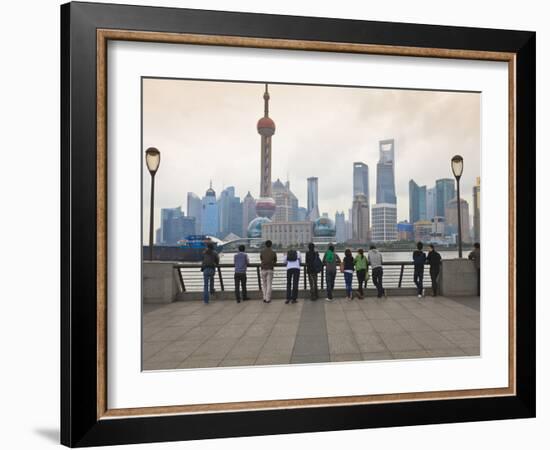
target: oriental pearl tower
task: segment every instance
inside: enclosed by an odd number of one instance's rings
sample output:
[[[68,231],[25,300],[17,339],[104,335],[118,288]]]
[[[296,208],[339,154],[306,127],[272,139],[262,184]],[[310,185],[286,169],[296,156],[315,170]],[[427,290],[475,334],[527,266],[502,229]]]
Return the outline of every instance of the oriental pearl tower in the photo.
[[[260,191],[260,197],[256,202],[256,212],[258,217],[271,218],[275,212],[276,206],[274,199],[272,197],[271,164],[271,147],[272,137],[275,132],[275,123],[269,116],[269,101],[270,97],[267,84],[265,84],[265,91],[263,96],[264,102],[264,116],[260,118],[257,124],[257,128],[258,132],[261,136],[261,168]]]

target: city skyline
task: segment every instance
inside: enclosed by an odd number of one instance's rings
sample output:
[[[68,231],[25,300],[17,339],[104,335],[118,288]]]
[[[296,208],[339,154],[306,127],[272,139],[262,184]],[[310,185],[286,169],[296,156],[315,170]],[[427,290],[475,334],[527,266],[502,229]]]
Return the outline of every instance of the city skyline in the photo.
[[[391,138],[395,143],[395,184],[398,222],[409,217],[409,179],[432,187],[436,179],[452,177],[449,160],[454,153],[462,153],[466,163],[461,185],[465,194],[472,191],[475,179],[479,174],[479,94],[284,85],[270,85],[270,115],[277,123],[277,137],[272,150],[273,179],[289,180],[301,207],[307,206],[307,178],[318,177],[318,196],[319,214],[326,213],[333,219],[336,212],[351,207],[353,199],[353,164],[359,161],[373,168],[378,163],[380,142]],[[261,99],[264,89],[263,84],[166,80],[144,80],[144,146],[156,144],[162,155],[156,186],[155,229],[159,226],[160,209],[180,206],[187,211],[186,197],[189,191],[203,197],[211,178],[217,194],[229,186],[235,186],[235,195],[243,199],[249,190],[255,198],[260,189],[257,173],[260,161],[255,126],[262,109]],[[369,178],[369,204],[374,205],[377,176]],[[199,140],[194,133],[185,134],[189,127],[202,128],[205,132]],[[144,167],[144,193],[148,192],[149,176]],[[148,217],[147,195],[144,195],[144,216]],[[361,122],[365,122],[359,133],[352,129]],[[325,103],[325,111],[320,111],[319,103]],[[467,195],[462,195],[468,202],[473,203]],[[206,123],[212,128],[206,133]]]

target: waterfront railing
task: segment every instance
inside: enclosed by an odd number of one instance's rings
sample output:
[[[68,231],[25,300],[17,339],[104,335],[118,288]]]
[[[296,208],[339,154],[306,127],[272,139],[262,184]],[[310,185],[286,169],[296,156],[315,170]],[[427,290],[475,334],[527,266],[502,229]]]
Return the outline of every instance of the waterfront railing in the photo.
[[[383,286],[391,289],[400,288],[415,288],[413,279],[414,267],[412,262],[394,261],[383,263]],[[181,293],[202,292],[204,279],[198,263],[175,263],[174,267],[178,277]],[[214,288],[219,291],[231,291],[235,290],[234,275],[234,264],[222,263],[217,267],[214,279]],[[250,263],[247,269],[247,289],[251,291],[261,290],[261,271],[259,263]],[[286,289],[286,267],[283,263],[275,265],[272,287],[273,291],[281,291]],[[300,288],[309,289],[309,282],[304,264],[302,264],[300,280]],[[335,289],[345,289],[344,275],[338,270],[335,281]],[[326,288],[325,270],[318,274],[318,288],[322,290]],[[429,265],[425,265],[424,272],[424,282],[425,286],[430,286],[429,273]],[[372,282],[372,269],[369,265],[369,275],[366,287],[371,289],[375,287]],[[357,284],[357,280],[355,272],[353,284],[355,290]]]

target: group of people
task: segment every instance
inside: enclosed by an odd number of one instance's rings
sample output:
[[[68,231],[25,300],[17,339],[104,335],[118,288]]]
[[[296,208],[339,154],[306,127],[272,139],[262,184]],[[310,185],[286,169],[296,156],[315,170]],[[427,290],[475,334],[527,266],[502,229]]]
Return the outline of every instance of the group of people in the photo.
[[[387,295],[383,286],[383,258],[375,245],[371,245],[367,254],[360,248],[354,257],[350,249],[346,249],[342,260],[336,252],[333,245],[329,245],[322,258],[316,250],[314,244],[310,242],[303,261],[310,288],[310,298],[313,302],[319,298],[318,276],[325,269],[326,290],[327,294],[326,301],[332,301],[335,282],[338,271],[343,273],[346,290],[346,299],[364,298],[364,289],[369,278],[368,266],[371,266],[372,280],[377,292],[377,297],[380,298]],[[441,268],[441,256],[436,250],[433,244],[429,245],[428,254],[424,253],[422,242],[417,242],[417,248],[412,255],[414,270],[413,280],[417,288],[418,298],[422,298],[424,294],[423,278],[425,265],[428,263],[432,287],[432,296],[438,296],[438,280]],[[297,250],[291,249],[284,256],[282,261],[286,269],[286,304],[297,302],[299,281],[303,255]],[[268,239],[260,253],[261,286],[264,303],[271,303],[274,269],[277,263],[277,254],[272,248],[272,242]],[[235,295],[237,303],[248,300],[246,284],[247,280],[247,268],[250,262],[244,245],[240,245],[234,257],[234,267]],[[219,264],[219,256],[215,250],[213,244],[209,243],[205,252],[201,267],[204,279],[203,302],[209,304],[209,293],[214,292],[214,276],[216,268]],[[480,256],[479,245],[477,242],[469,257],[475,263],[478,276],[478,296],[479,294],[479,268]],[[353,291],[353,273],[356,274],[358,289]]]

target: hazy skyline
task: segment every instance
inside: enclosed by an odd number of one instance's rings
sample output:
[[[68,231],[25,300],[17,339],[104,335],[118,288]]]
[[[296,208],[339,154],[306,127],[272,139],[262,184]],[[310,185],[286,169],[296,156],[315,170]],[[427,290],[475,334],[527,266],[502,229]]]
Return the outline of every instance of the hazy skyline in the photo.
[[[409,219],[408,182],[413,179],[420,185],[434,186],[436,178],[453,178],[450,166],[451,156],[461,153],[465,162],[461,185],[462,197],[472,206],[472,188],[480,171],[480,94],[474,93],[270,84],[270,116],[277,126],[272,145],[272,180],[288,181],[301,206],[307,205],[307,177],[319,177],[319,205],[321,213],[327,212],[332,219],[336,211],[345,211],[346,217],[352,201],[353,163],[359,161],[369,165],[370,204],[376,204],[376,165],[378,161],[378,141],[391,138],[395,140],[395,174],[398,220]],[[256,130],[256,123],[263,114],[263,100],[264,84],[182,80],[143,79],[143,151],[152,145],[161,151],[161,162],[155,185],[155,229],[159,226],[159,209],[181,206],[185,211],[187,191],[203,197],[211,179],[217,196],[224,187],[233,186],[241,200],[248,191],[257,199],[260,187],[260,136]],[[144,235],[148,228],[150,177],[144,164],[143,181]]]

